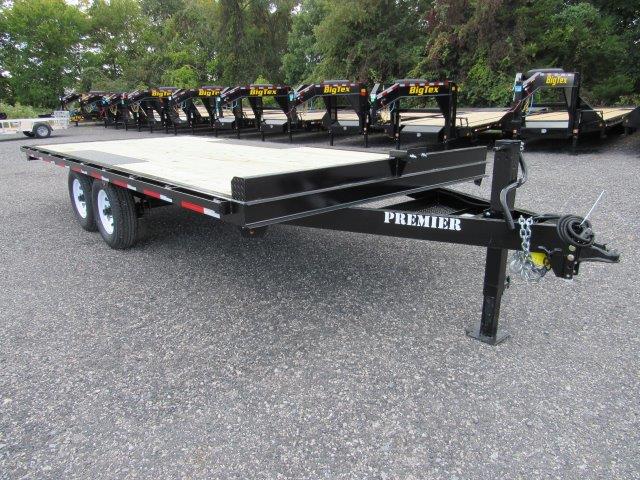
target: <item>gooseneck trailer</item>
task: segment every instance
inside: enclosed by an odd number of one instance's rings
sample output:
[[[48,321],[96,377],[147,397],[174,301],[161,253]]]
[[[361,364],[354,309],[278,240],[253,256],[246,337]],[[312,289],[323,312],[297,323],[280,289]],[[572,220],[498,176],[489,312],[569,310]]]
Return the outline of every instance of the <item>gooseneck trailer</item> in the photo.
[[[295,91],[290,115],[306,128],[321,127],[327,130],[329,134],[329,143],[333,146],[335,134],[353,135],[360,134],[365,134],[365,146],[367,145],[368,133],[369,104],[367,87],[363,84],[346,80],[329,80],[318,83],[302,85]],[[317,99],[321,99],[323,103],[323,108],[309,108]]]
[[[580,95],[581,75],[577,72],[567,72],[557,67],[547,69],[536,69],[516,75],[514,85],[513,104],[503,123],[506,134],[517,138],[528,139],[547,138],[572,139],[572,147],[575,151],[579,137],[585,134],[599,133],[602,138],[612,127],[623,126],[628,133],[640,126],[640,107],[610,107],[594,108]]]
[[[449,80],[435,82],[422,79],[401,79],[388,86],[376,84],[371,93],[371,129],[384,131],[387,135],[395,140],[396,148],[400,148],[402,136],[413,136],[417,138],[430,138],[443,143],[446,149],[449,142],[455,138],[455,124],[457,104],[457,85]],[[435,107],[427,108],[418,108],[414,105],[403,106],[410,99],[417,100],[435,100]]]
[[[292,120],[289,115],[291,96],[291,87],[284,85],[262,84],[250,84],[227,89],[220,94],[218,116],[215,122],[216,134],[218,130],[234,131],[239,139],[242,130],[253,130],[260,133],[264,141],[265,133],[291,133],[292,127]],[[243,103],[246,98],[249,104],[249,108],[245,109]]]
[[[158,87],[149,89],[139,90],[126,94],[123,99],[122,108],[129,111],[123,114],[125,130],[133,126],[139,131],[145,128],[152,132],[157,128],[164,128],[168,121],[168,115],[165,100],[179,90],[177,87]]]
[[[100,121],[104,120],[106,109],[105,110],[103,99],[112,93],[101,91],[92,91],[85,93],[73,93],[59,97],[61,110],[69,112],[70,121],[77,125],[82,121]]]
[[[222,92],[225,91],[225,87],[213,85],[207,85],[199,88],[187,89],[182,89],[178,90],[168,97],[163,100],[167,114],[167,121],[165,127],[167,134],[171,128],[176,135],[180,129],[189,129],[192,133],[203,130],[213,130],[218,117],[220,108],[219,101]]]
[[[620,255],[597,242],[589,220],[574,216],[541,215],[514,208],[516,190],[526,181],[527,172],[519,141],[507,140],[498,142],[495,150],[490,199],[486,200],[446,188],[464,182],[481,182],[486,175],[487,151],[484,146],[428,153],[425,148],[392,151],[387,154],[262,143],[254,145],[215,138],[167,137],[161,138],[22,147],[28,159],[45,161],[69,170],[69,193],[73,210],[81,226],[88,231],[98,231],[109,246],[116,249],[131,248],[137,236],[138,220],[149,208],[173,204],[237,226],[245,237],[261,237],[270,225],[281,224],[471,245],[487,248],[480,324],[467,330],[469,335],[489,344],[497,344],[506,337],[498,328],[501,299],[507,283],[507,250],[517,251],[510,268],[525,278],[540,278],[549,271],[564,279],[573,279],[582,263],[590,261],[617,262]],[[383,199],[388,205],[377,209],[367,204]]]

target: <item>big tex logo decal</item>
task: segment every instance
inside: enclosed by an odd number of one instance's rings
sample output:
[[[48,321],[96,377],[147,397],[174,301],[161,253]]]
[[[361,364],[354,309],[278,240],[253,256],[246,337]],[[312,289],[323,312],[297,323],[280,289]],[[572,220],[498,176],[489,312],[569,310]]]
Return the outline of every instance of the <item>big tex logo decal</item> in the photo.
[[[554,75],[547,75],[545,80],[545,84],[551,86],[563,85],[567,85],[568,83],[568,77],[564,76]]]
[[[349,86],[331,85],[324,85],[323,92],[323,94],[330,94],[332,95],[346,93],[350,93],[351,90]]]
[[[198,96],[203,97],[219,96],[222,90],[218,89],[209,89],[201,88],[199,89],[198,90]]]
[[[411,85],[409,89],[409,95],[425,95],[438,94],[440,86],[427,86]]]
[[[164,90],[152,89],[151,92],[151,96],[154,97],[168,97],[172,95],[172,92],[170,91]]]
[[[270,87],[251,87],[250,90],[249,95],[252,96],[274,96],[278,93],[277,92],[276,88]]]

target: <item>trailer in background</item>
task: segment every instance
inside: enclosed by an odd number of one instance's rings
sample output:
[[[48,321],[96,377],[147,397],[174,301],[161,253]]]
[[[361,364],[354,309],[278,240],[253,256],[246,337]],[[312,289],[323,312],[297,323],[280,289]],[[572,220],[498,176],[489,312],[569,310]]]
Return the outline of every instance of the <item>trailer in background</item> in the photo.
[[[581,77],[580,72],[566,72],[558,67],[547,69],[534,69],[524,73],[518,73],[515,78],[513,100],[512,106],[503,124],[505,134],[516,138],[529,139],[552,138],[572,140],[572,149],[575,151],[580,136],[595,133],[604,138],[609,130],[617,126],[622,126],[629,132],[637,128],[640,114],[640,107],[593,107],[580,95]]]
[[[167,125],[168,119],[168,114],[164,100],[172,95],[179,90],[177,87],[168,87],[164,86],[149,89],[139,90],[126,94],[123,99],[122,108],[126,108],[129,112],[123,116],[125,120],[124,125],[126,130],[133,127],[140,131],[147,128],[151,133],[156,129],[163,129]]]
[[[335,134],[352,135],[365,134],[365,145],[367,144],[369,109],[368,90],[363,83],[353,82],[346,80],[327,80],[322,82],[308,85],[302,85],[296,90],[292,104],[291,116],[300,128],[308,130],[324,128],[329,132],[329,145],[333,145]],[[320,106],[314,103],[319,99],[323,102]]]
[[[167,116],[167,121],[165,127],[167,134],[171,128],[176,135],[179,130],[190,130],[192,134],[198,131],[214,131],[216,119],[218,118],[220,106],[219,101],[221,95],[226,89],[225,87],[213,85],[206,85],[201,87],[192,89],[180,89],[174,92],[171,96],[162,98]]]
[[[77,127],[80,122],[100,122],[105,119],[106,111],[103,101],[105,96],[111,95],[111,92],[97,91],[92,91],[84,93],[73,93],[66,95],[60,97],[60,110],[65,110],[69,112],[69,118],[70,122],[74,122]]]
[[[125,105],[125,100],[127,97],[127,92],[120,92],[116,93],[110,93],[104,96],[102,101],[105,112],[104,117],[104,123],[105,127],[114,126],[117,130],[121,124],[124,127],[131,120],[131,112]]]
[[[235,131],[238,139],[242,131],[252,130],[260,133],[264,141],[266,133],[291,133],[292,123],[289,113],[291,109],[291,87],[285,85],[263,84],[251,84],[229,88],[222,92],[219,98],[218,116],[214,123],[216,135],[218,130]],[[245,99],[249,105],[244,104]]]
[[[20,119],[0,119],[0,134],[11,135],[22,133],[27,137],[46,138],[50,136],[54,130],[68,129],[70,119],[69,112],[60,110],[61,111],[55,111],[52,117],[44,117]]]
[[[401,79],[388,86],[376,84],[370,94],[371,109],[370,118],[370,131],[382,131],[395,141],[397,150],[401,145],[402,137],[412,137],[432,142],[442,143],[446,149],[451,140],[456,137],[455,122],[457,110],[457,84],[451,81],[431,81],[423,79]],[[435,105],[425,108],[418,105],[425,101],[432,101]]]

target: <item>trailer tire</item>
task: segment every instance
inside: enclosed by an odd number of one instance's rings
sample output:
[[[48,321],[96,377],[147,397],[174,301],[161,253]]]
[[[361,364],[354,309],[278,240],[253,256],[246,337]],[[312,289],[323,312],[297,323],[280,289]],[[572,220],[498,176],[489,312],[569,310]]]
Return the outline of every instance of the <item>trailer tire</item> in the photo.
[[[135,200],[130,191],[101,181],[94,181],[92,188],[92,201],[97,227],[104,241],[113,249],[126,249],[132,246],[136,241],[138,225]]]
[[[92,186],[93,180],[88,176],[71,171],[68,178],[68,188],[73,211],[78,222],[83,229],[90,232],[94,232],[98,230],[94,214],[94,210],[92,204]]]
[[[32,131],[33,135],[37,138],[46,138],[50,136],[51,134],[51,127],[48,125],[44,123],[37,123],[39,124],[35,124]]]

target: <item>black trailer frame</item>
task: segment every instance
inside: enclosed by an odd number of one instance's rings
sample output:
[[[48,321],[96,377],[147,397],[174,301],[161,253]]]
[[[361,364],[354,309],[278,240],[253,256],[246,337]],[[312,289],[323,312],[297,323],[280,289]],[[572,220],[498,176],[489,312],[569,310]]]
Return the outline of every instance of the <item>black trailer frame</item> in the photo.
[[[627,134],[638,127],[640,115],[640,106],[626,116],[617,116],[611,119],[606,119],[603,110],[596,110],[580,96],[581,80],[581,74],[577,72],[567,72],[560,68],[549,68],[547,69],[534,69],[527,72],[516,74],[513,90],[513,99],[512,106],[503,122],[505,135],[515,138],[530,139],[549,138],[572,139],[572,149],[575,153],[579,137],[584,134],[599,133],[603,139],[606,135],[607,130],[618,125],[624,125]],[[566,111],[568,115],[568,121],[566,126],[559,127],[546,125],[534,127],[526,125],[527,117],[534,118],[536,113],[543,113],[548,110],[552,112],[557,111]],[[536,105],[536,111],[532,116],[526,113],[530,108],[536,93],[543,89],[562,89],[564,102],[540,103]]]
[[[123,108],[127,109],[128,113],[123,115],[125,131],[133,126],[139,131],[146,127],[152,134],[155,128],[164,128],[168,121],[167,118],[166,103],[162,100],[171,96],[179,89],[176,87],[163,86],[144,90],[137,90],[126,94],[123,100]],[[159,120],[156,119],[154,113],[158,114]]]
[[[29,160],[40,160],[68,168],[72,172],[101,183],[97,186],[112,184],[124,189],[140,201],[139,215],[149,206],[174,204],[239,226],[244,236],[259,237],[269,225],[280,223],[316,228],[479,246],[487,249],[485,267],[482,312],[479,323],[467,330],[468,335],[483,342],[494,345],[504,340],[508,334],[498,329],[501,299],[509,283],[506,266],[508,250],[522,250],[522,237],[514,223],[515,216],[531,220],[530,250],[544,254],[544,268],[565,279],[574,278],[582,262],[591,261],[614,263],[619,261],[619,254],[602,244],[597,244],[589,222],[585,228],[581,217],[540,215],[514,208],[516,189],[526,181],[527,172],[519,141],[501,140],[496,143],[490,199],[486,200],[443,187],[467,181],[480,182],[485,175],[487,160],[485,146],[428,153],[426,147],[392,152],[387,160],[301,172],[233,179],[231,197],[206,195],[139,176],[118,172],[117,167],[108,168],[91,164],[81,158],[51,153],[47,148],[30,146],[21,147]],[[365,202],[409,194],[413,199],[378,208],[366,207]],[[519,165],[522,169],[522,177],[518,178]]]
[[[220,106],[219,101],[221,95],[226,89],[226,87],[214,85],[206,85],[198,88],[178,90],[168,97],[163,98],[167,115],[167,121],[165,127],[165,131],[167,134],[171,128],[176,135],[179,130],[189,129],[193,135],[197,131],[202,131],[215,130],[216,120],[219,115]],[[201,101],[208,114],[208,119],[202,116],[194,102],[197,98]],[[180,110],[185,113],[186,119],[180,119],[178,111]]]
[[[286,85],[262,84],[249,84],[226,89],[219,97],[219,105],[217,117],[214,124],[216,136],[219,130],[235,131],[237,137],[240,138],[241,131],[252,130],[260,133],[263,142],[267,131],[275,133],[286,133],[291,135],[292,121],[290,115],[291,87]],[[270,111],[282,112],[286,117],[285,122],[277,125],[266,121],[264,113]],[[254,118],[247,118],[244,113],[242,102],[244,98],[248,99]],[[264,97],[271,98],[277,103],[277,108],[264,107]],[[231,111],[232,116],[224,117],[225,107]],[[277,132],[276,126],[280,126],[280,132]]]
[[[69,110],[71,105],[76,102],[78,103],[78,109],[70,112],[70,121],[75,122],[76,126],[82,121],[98,121],[103,120],[106,112],[103,103],[104,96],[110,94],[109,92],[97,91],[92,91],[85,93],[74,93],[60,97],[61,110]]]
[[[114,126],[117,130],[120,125],[125,126],[130,120],[131,112],[125,105],[125,101],[127,97],[127,92],[120,92],[107,94],[103,97],[103,106],[105,110],[104,121],[104,127]]]
[[[333,147],[335,134],[356,135],[363,134],[365,139],[365,146],[368,146],[369,102],[367,86],[362,83],[345,80],[327,80],[322,82],[306,85],[302,85],[296,90],[291,109],[292,118],[298,116],[300,106],[317,98],[322,98],[326,112],[322,119],[318,123],[306,124],[302,123],[302,127],[311,128],[322,125],[329,133],[329,144]],[[348,109],[356,113],[357,119],[342,119],[340,113]],[[349,108],[341,108],[338,102],[342,99],[347,102]]]
[[[440,81],[431,81],[423,79],[400,79],[390,85],[376,84],[370,94],[371,109],[370,118],[370,130],[382,131],[395,140],[397,150],[401,145],[401,139],[402,135],[419,137],[434,136],[447,148],[450,141],[456,138],[456,130],[455,125],[457,106],[457,94],[458,88],[456,83],[448,80]],[[444,123],[443,127],[430,127],[421,125],[409,126],[403,126],[401,122],[401,112],[416,111],[427,113],[440,113],[443,117]],[[402,100],[407,98],[435,98],[438,109],[402,109]],[[390,115],[390,120],[387,124],[380,119],[380,111],[389,107]]]

